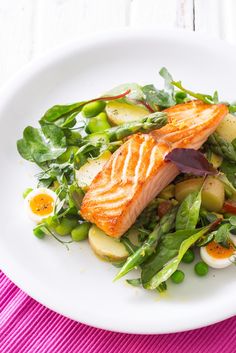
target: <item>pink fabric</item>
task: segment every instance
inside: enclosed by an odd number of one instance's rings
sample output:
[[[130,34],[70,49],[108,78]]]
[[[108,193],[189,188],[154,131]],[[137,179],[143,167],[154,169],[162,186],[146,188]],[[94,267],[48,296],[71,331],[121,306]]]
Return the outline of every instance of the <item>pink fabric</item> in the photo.
[[[187,332],[165,335],[134,335],[115,333],[93,328],[68,319],[48,309],[32,299],[18,288],[2,273],[0,273],[0,352],[3,353],[47,353],[51,352],[60,353],[137,353],[150,353],[154,352],[161,353],[232,353],[236,352],[236,317],[227,320],[221,323],[205,328]]]

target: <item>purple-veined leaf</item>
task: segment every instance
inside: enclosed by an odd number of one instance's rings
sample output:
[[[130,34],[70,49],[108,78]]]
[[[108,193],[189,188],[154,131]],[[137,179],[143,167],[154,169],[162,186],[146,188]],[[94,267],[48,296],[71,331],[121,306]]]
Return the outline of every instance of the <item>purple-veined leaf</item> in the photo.
[[[208,162],[208,161],[202,153],[194,149],[176,148],[166,155],[165,160],[173,162],[178,168],[180,172],[185,173],[192,174],[197,176],[216,175],[218,172],[213,166],[212,164]]]

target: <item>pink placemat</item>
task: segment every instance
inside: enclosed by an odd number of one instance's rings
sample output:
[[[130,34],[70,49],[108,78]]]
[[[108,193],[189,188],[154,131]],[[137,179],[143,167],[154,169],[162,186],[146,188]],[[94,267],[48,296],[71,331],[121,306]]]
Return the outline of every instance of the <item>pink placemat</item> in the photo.
[[[236,317],[208,327],[196,330],[181,333],[164,335],[133,335],[110,332],[87,326],[68,319],[48,309],[31,298],[12,283],[4,274],[0,272],[0,352],[3,353],[45,353],[47,352],[64,353],[150,353],[154,352],[161,353],[214,353],[232,353],[236,352]]]

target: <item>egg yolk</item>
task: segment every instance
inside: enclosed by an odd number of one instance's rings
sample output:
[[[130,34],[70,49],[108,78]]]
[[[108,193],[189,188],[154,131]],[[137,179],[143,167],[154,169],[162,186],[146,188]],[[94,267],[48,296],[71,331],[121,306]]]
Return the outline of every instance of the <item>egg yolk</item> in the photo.
[[[232,244],[230,244],[229,248],[226,248],[222,246],[214,241],[212,241],[206,245],[206,249],[209,255],[215,258],[221,259],[228,258],[233,254],[235,250]]]
[[[34,214],[42,216],[51,214],[53,210],[54,206],[54,199],[50,196],[46,194],[41,194],[34,196],[30,201],[30,207],[32,211]]]

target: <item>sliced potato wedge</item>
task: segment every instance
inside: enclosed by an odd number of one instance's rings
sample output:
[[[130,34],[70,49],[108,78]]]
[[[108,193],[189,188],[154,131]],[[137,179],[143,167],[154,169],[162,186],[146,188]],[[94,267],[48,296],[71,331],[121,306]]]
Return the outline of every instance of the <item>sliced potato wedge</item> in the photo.
[[[88,235],[90,245],[96,255],[97,255],[103,259],[110,262],[119,262],[126,259],[129,255],[129,254],[124,245],[117,239],[112,238],[107,235],[95,225],[94,225],[90,228],[89,233],[89,237]]]
[[[88,160],[80,169],[76,171],[76,178],[78,186],[85,190],[89,187],[95,177],[102,169],[106,162],[110,159],[111,155],[111,151],[105,151],[97,158]]]
[[[133,121],[136,121],[151,113],[146,109],[147,108],[141,106],[115,101],[111,101],[107,103],[105,110],[107,114],[108,118],[113,124],[118,125],[126,123]]]
[[[224,189],[224,185],[221,181],[214,177],[208,176],[205,181],[202,191],[202,206],[207,210],[211,212],[217,212],[221,210],[223,206],[225,195]],[[184,181],[177,184],[175,188],[175,196],[178,201],[182,201],[191,193],[195,191],[199,191],[201,189],[204,179],[202,178],[195,178],[189,179]]]
[[[230,142],[236,138],[236,117],[231,114],[227,114],[221,122],[217,128],[216,131],[219,135],[223,137],[226,141]]]

